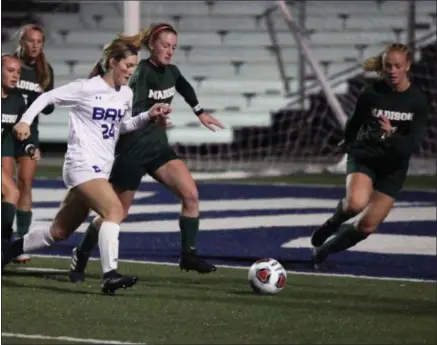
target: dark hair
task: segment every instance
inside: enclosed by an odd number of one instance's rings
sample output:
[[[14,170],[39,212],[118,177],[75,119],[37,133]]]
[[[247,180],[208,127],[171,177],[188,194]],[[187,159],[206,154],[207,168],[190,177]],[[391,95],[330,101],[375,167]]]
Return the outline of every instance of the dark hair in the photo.
[[[164,32],[171,32],[177,35],[177,31],[170,24],[164,23],[152,23],[148,29],[144,30],[133,36],[118,35],[120,39],[122,39],[129,42],[139,49],[143,47],[150,51],[151,50],[150,45],[157,38],[159,33]]]
[[[120,39],[115,39],[103,47],[103,57],[99,61],[95,63],[88,77],[88,78],[92,78],[99,75],[102,76],[109,71],[110,67],[110,60],[113,59],[119,61],[131,55],[138,55],[138,49],[134,45],[127,41]]]
[[[53,77],[47,60],[42,50],[36,59],[35,63],[37,80],[40,87],[44,90],[48,87]],[[43,38],[43,43],[45,43],[45,34],[44,30],[41,26],[34,24],[28,24],[23,26],[20,30],[19,37],[19,42],[18,46],[16,50],[16,54],[21,60],[26,60],[27,56],[27,52],[23,43],[29,30],[37,31],[41,33]]]

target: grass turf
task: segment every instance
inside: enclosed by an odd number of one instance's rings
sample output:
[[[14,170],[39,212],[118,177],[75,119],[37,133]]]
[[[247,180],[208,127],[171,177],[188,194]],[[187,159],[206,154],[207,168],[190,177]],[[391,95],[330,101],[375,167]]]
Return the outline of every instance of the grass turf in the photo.
[[[193,273],[180,272],[176,266],[130,263],[120,263],[121,272],[139,275],[140,281],[134,288],[119,292],[115,297],[100,295],[100,262],[92,261],[89,266],[87,279],[84,284],[76,285],[69,283],[65,273],[16,271],[12,265],[2,278],[2,332],[100,339],[156,344],[332,344],[435,344],[436,303],[435,284],[335,277],[310,276],[289,274],[287,287],[279,294],[274,296],[261,296],[253,294],[247,285],[247,270],[220,268],[216,273],[204,276]],[[69,261],[62,259],[49,259],[33,258],[32,267],[68,268]],[[14,344],[64,343],[68,342],[3,337],[1,341]]]

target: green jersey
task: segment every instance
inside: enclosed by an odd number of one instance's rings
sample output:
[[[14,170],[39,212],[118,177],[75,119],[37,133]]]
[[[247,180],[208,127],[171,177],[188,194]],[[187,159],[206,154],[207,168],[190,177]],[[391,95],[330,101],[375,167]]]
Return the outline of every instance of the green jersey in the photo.
[[[15,124],[19,121],[26,108],[24,98],[18,93],[10,93],[4,98],[2,97],[1,105],[2,117],[1,123],[2,129],[2,138],[12,133],[12,129]]]
[[[135,71],[130,80],[129,85],[133,91],[133,106],[132,115],[135,116],[150,109],[153,104],[158,103],[163,103],[170,104],[176,92],[182,95],[187,103],[191,106],[194,112],[199,113],[201,110],[194,90],[188,81],[183,77],[178,68],[174,65],[159,67],[151,63],[149,59],[143,59],[139,63]],[[146,126],[131,133],[121,135],[116,147],[116,154],[129,156],[138,161],[146,161],[157,152],[169,146],[165,127],[157,125],[149,122]]]
[[[43,91],[37,80],[36,70],[34,65],[30,66],[23,64],[22,66],[20,79],[17,84],[17,86],[14,90],[22,94],[24,98],[27,107],[31,105],[34,101],[41,93],[52,90],[54,86],[53,71],[52,67],[49,65],[51,76],[50,85]],[[41,112],[47,115],[52,113],[54,109],[54,105],[49,105]],[[36,117],[32,124],[32,128],[37,128],[38,124],[38,117]]]
[[[12,133],[13,126],[20,120],[22,115],[25,111],[26,107],[24,98],[18,93],[9,93],[4,99],[2,96],[1,104],[2,120],[1,118],[2,136],[2,144],[6,138],[12,138],[13,134]]]
[[[413,85],[403,92],[394,92],[385,81],[379,80],[363,89],[358,98],[354,112],[347,122],[345,132],[345,141],[348,154],[361,158],[381,158],[385,160],[390,160],[408,159],[420,145],[425,135],[428,118],[428,101],[424,93],[417,87]],[[393,132],[387,139],[382,133],[378,119],[381,116],[386,116],[390,121]]]

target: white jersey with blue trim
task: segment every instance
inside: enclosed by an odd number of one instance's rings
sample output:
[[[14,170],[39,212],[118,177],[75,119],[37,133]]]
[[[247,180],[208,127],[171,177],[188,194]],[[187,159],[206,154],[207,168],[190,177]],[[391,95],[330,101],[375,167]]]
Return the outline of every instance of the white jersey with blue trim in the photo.
[[[116,89],[108,85],[99,75],[89,79],[79,79],[63,86],[54,89],[38,97],[25,113],[21,121],[30,124],[36,114],[48,104],[52,103],[62,107],[71,107],[69,114],[68,147],[65,157],[65,164],[79,167],[83,165],[85,169],[90,166],[99,168],[113,163],[114,158],[115,146],[119,136],[121,122],[126,117],[131,117],[133,91],[127,86],[122,86]]]

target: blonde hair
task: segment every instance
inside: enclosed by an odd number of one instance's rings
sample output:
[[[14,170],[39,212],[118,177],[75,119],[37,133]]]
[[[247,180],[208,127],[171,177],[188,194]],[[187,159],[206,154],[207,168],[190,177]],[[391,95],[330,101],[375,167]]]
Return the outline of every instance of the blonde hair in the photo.
[[[94,77],[98,75],[102,76],[109,71],[110,67],[110,61],[113,57],[117,61],[118,61],[131,55],[138,55],[138,49],[131,43],[118,38],[112,41],[103,47],[102,59],[95,63],[88,77],[90,78]]]
[[[144,30],[133,36],[118,35],[119,39],[130,42],[133,45],[138,49],[145,48],[151,52],[151,48],[150,46],[158,36],[159,33],[164,32],[171,32],[177,35],[177,31],[170,24],[164,23],[155,23],[150,25],[148,29]]]
[[[47,60],[42,50],[36,59],[35,63],[36,71],[36,76],[39,86],[44,90],[48,87],[53,77]],[[19,42],[18,46],[16,50],[16,54],[20,59],[25,61],[27,53],[25,48],[23,42],[29,30],[37,31],[41,33],[43,38],[43,45],[45,42],[45,34],[44,30],[41,26],[34,24],[27,24],[22,27],[20,31],[19,38]]]
[[[405,53],[407,56],[407,60],[411,62],[411,59],[408,48],[406,45],[399,43],[392,43],[391,45],[386,48],[385,52],[377,56],[374,56],[369,58],[364,61],[363,65],[363,69],[366,71],[372,71],[377,72],[380,74],[383,70],[383,63],[384,55],[390,52],[396,51],[399,52]]]

